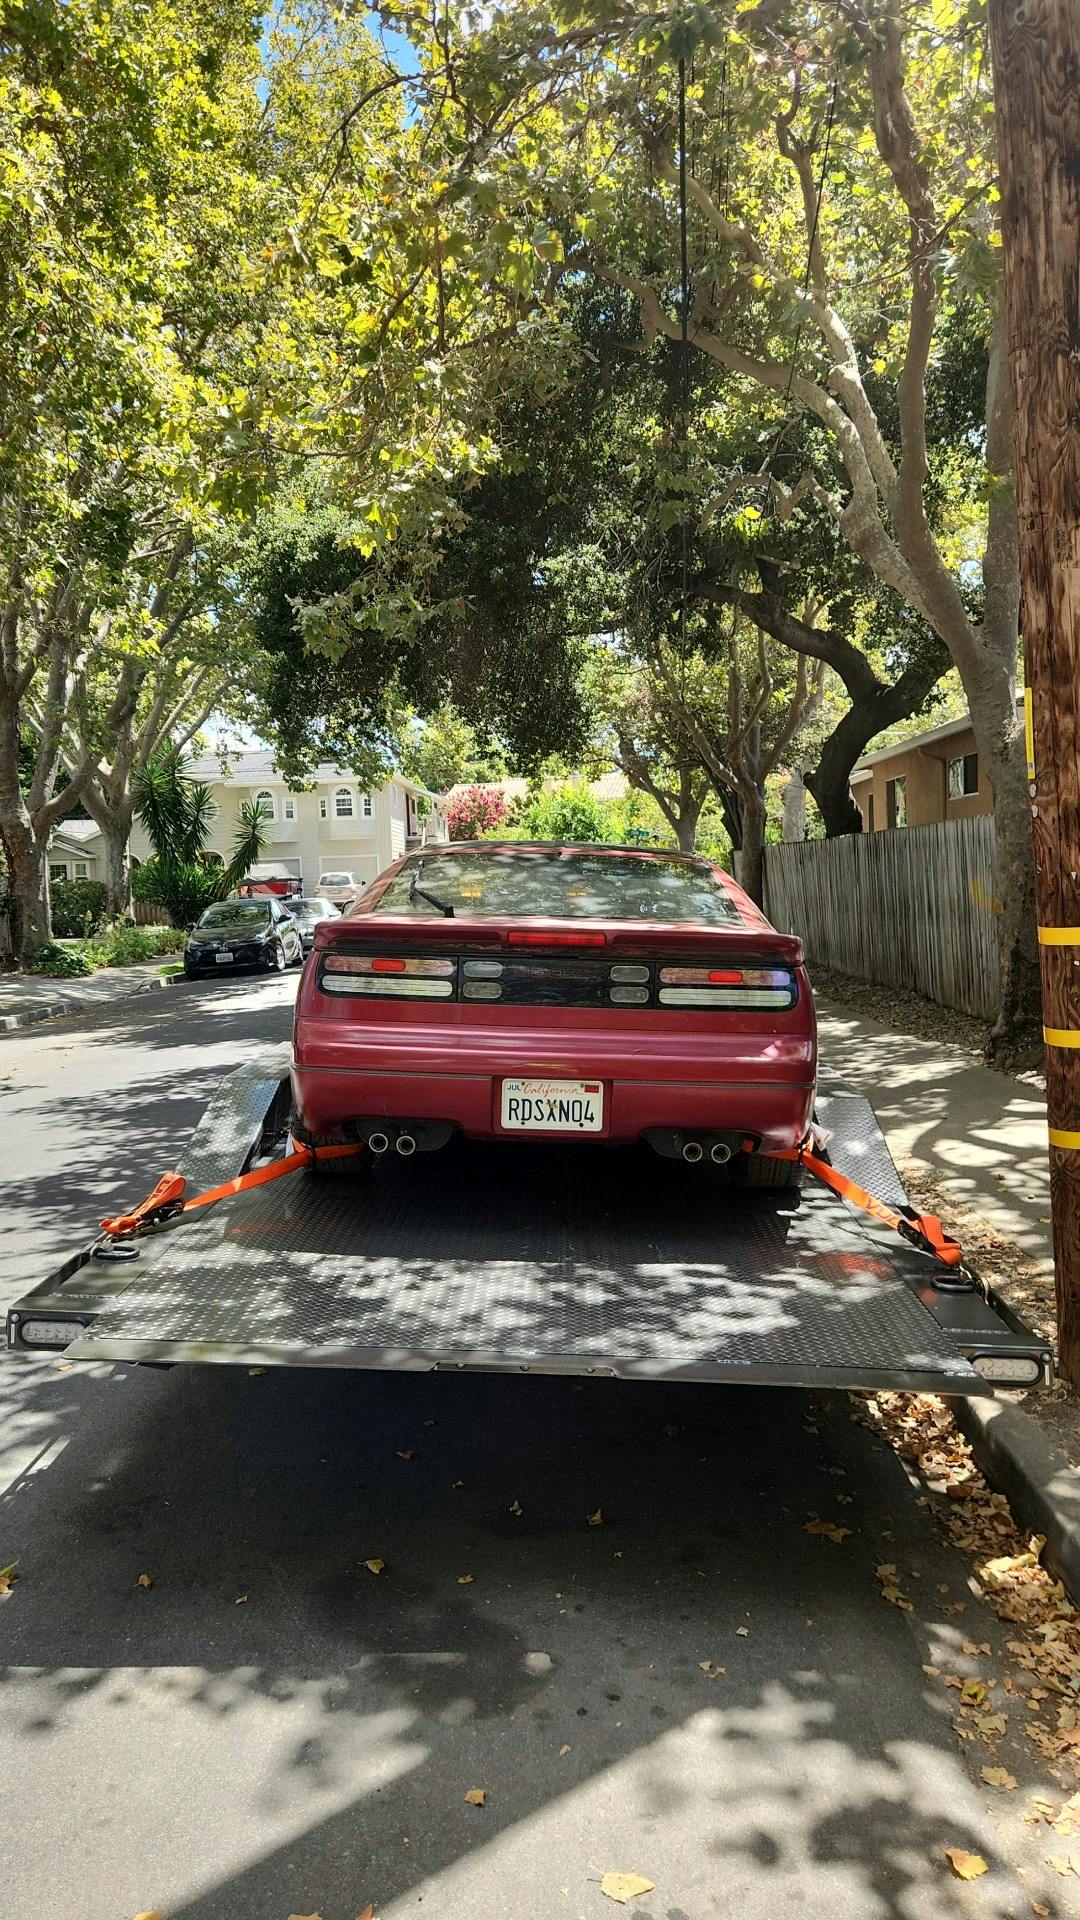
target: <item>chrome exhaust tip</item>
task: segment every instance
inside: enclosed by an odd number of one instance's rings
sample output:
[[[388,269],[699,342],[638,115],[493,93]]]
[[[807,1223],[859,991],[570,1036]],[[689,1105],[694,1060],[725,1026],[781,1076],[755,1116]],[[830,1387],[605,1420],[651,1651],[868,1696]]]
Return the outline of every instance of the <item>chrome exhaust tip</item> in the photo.
[[[684,1161],[696,1164],[702,1160],[704,1153],[703,1145],[698,1140],[689,1140],[683,1145],[682,1154]]]
[[[390,1144],[389,1136],[382,1132],[374,1132],[368,1135],[367,1144],[369,1149],[373,1154],[380,1155],[388,1151]]]
[[[395,1144],[397,1153],[403,1157],[409,1157],[415,1153],[417,1145],[415,1138],[409,1133],[400,1133],[397,1138]]]
[[[717,1165],[725,1165],[732,1159],[732,1149],[726,1142],[718,1141],[713,1143],[710,1152],[711,1161]]]

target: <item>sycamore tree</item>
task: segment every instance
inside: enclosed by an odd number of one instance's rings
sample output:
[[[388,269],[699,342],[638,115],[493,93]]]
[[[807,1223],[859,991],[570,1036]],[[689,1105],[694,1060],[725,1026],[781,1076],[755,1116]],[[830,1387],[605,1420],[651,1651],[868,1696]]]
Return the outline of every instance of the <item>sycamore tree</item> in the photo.
[[[1031,1012],[1037,994],[1022,733],[1015,712],[1018,598],[1011,432],[1000,299],[989,66],[980,0],[936,0],[902,10],[897,0],[653,6],[642,0],[562,0],[562,4],[438,8],[436,26],[417,3],[381,8],[412,31],[424,72],[423,120],[446,165],[463,156],[464,193],[491,202],[490,235],[511,234],[519,247],[549,228],[565,269],[613,285],[636,301],[645,340],[680,338],[676,63],[687,62],[692,350],[723,369],[764,430],[759,460],[715,477],[725,514],[751,499],[777,522],[811,503],[875,579],[938,636],[959,673],[994,792],[998,834],[1002,1006],[994,1036],[1000,1042]],[[961,487],[953,514],[938,513],[952,476],[928,434],[928,382],[961,302],[975,310],[987,366],[975,440],[960,450],[960,465],[979,467],[978,488]],[[780,459],[796,419],[812,419],[821,445],[796,473]]]

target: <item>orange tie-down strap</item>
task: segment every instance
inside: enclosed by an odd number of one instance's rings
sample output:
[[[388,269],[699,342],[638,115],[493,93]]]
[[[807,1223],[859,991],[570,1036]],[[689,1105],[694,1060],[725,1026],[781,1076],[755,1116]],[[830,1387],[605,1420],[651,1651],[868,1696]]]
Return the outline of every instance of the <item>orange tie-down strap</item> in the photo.
[[[185,1197],[186,1181],[180,1173],[164,1174],[150,1195],[129,1213],[102,1220],[102,1228],[109,1237],[129,1237],[150,1226],[274,1181],[317,1162],[355,1155],[366,1150],[364,1142],[316,1147],[296,1147],[282,1158],[191,1197]]]
[[[804,1147],[774,1153],[768,1157],[784,1161],[798,1161],[815,1177],[847,1201],[880,1223],[889,1227],[921,1250],[929,1253],[944,1265],[954,1268],[963,1265],[962,1245],[946,1233],[939,1218],[931,1214],[912,1211],[903,1214],[888,1206],[808,1148]]]

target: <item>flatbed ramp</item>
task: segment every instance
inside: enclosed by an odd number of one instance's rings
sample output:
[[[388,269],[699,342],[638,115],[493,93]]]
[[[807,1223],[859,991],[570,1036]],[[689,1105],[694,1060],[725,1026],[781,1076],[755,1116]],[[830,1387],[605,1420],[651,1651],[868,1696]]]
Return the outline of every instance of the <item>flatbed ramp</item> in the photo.
[[[710,1168],[660,1160],[650,1152],[579,1145],[459,1145],[421,1160],[384,1156],[364,1179],[307,1172],[258,1188],[142,1239],[129,1265],[102,1261],[88,1250],[19,1303],[8,1318],[10,1345],[66,1344],[34,1338],[34,1320],[55,1328],[71,1317],[69,1359],[366,1368],[519,1371],[801,1386],[888,1387],[955,1393],[990,1391],[995,1367],[1032,1382],[1048,1377],[1050,1351],[984,1289],[960,1281],[819,1186],[774,1193],[741,1190]],[[286,1098],[279,1063],[230,1076],[212,1103],[181,1164],[191,1191],[229,1177],[282,1144]],[[907,1200],[869,1104],[835,1086],[820,1095],[818,1119],[830,1132],[833,1163],[897,1207]]]

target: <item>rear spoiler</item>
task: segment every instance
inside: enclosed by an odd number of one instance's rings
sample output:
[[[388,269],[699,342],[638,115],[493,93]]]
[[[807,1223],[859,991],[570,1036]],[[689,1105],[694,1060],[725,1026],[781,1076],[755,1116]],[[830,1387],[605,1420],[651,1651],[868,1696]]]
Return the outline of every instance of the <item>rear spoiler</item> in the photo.
[[[534,933],[577,931],[605,936],[606,952],[651,957],[693,954],[759,957],[780,960],[793,967],[804,962],[803,946],[798,936],[780,933],[764,925],[758,929],[737,924],[709,926],[693,923],[649,923],[634,929],[614,931],[604,922],[531,917],[524,923]],[[485,918],[363,913],[316,924],[315,950],[344,944],[359,950],[388,943],[489,952],[507,948],[506,927]],[[582,949],[595,957],[599,950],[591,945]]]

